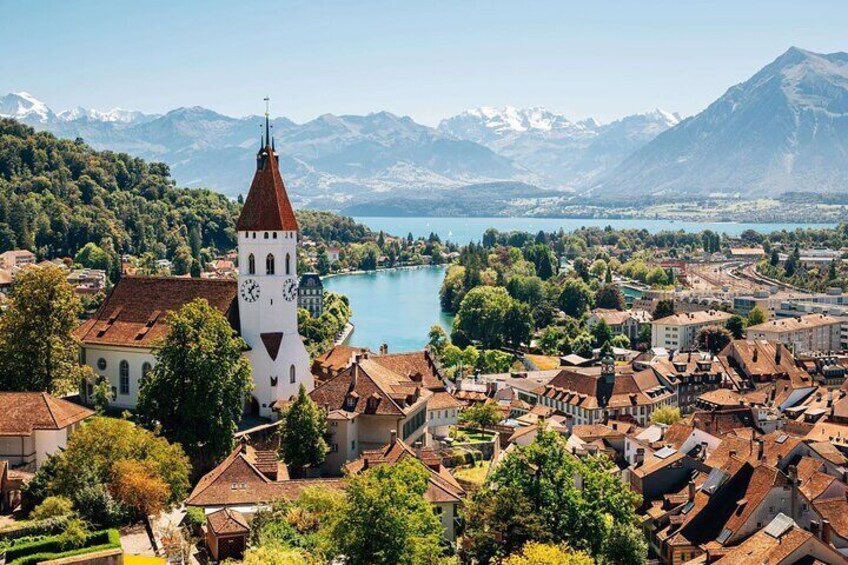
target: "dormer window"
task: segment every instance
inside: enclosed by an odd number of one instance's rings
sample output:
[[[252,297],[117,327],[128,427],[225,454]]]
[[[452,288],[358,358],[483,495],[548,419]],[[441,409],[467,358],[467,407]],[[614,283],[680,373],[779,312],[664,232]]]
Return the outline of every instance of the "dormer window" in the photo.
[[[275,260],[273,254],[268,254],[266,258],[266,275],[275,275]]]
[[[253,254],[250,254],[248,258],[248,272],[251,276],[255,274],[255,258]]]

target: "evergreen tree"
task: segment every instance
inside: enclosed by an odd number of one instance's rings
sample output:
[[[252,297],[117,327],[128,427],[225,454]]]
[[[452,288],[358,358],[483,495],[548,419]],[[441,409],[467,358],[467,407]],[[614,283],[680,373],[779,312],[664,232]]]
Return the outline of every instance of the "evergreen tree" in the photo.
[[[743,319],[739,315],[734,315],[726,322],[725,326],[727,330],[732,334],[733,339],[740,339],[744,337],[745,327]]]
[[[281,418],[280,439],[280,454],[295,478],[301,477],[306,467],[317,467],[324,462],[328,449],[325,439],[327,432],[326,416],[322,411],[307,394],[305,387],[301,383],[297,397],[284,411]]]

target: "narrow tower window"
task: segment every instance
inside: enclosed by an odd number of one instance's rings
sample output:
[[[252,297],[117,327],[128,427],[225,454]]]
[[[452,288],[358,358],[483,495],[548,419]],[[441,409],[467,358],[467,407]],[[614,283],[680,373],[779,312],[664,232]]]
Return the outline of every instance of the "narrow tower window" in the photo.
[[[266,275],[275,275],[275,267],[274,258],[273,254],[268,254],[266,258]]]
[[[286,275],[290,275],[291,273],[290,266],[291,268],[291,261],[290,254],[286,253],[285,266],[285,271]]]
[[[251,275],[255,274],[255,258],[253,254],[250,254],[248,258],[248,273]]]
[[[122,360],[119,365],[119,376],[120,394],[125,395],[129,395],[129,365],[126,360]]]
[[[293,384],[296,382],[296,370],[294,365],[290,365],[290,383]]]

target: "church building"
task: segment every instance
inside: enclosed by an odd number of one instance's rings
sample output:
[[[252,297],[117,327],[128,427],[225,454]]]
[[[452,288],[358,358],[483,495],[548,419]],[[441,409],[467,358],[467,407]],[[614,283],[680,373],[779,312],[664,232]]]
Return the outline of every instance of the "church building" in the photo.
[[[253,398],[249,400],[249,409],[253,414],[273,417],[272,404],[294,396],[302,383],[310,392],[314,386],[309,357],[298,331],[297,316],[298,299],[297,248],[299,227],[282,179],[266,112],[265,136],[256,157],[256,172],[237,224],[239,280],[224,280],[156,277],[126,277],[119,280],[97,313],[76,331],[81,344],[81,361],[111,383],[113,394],[112,406],[130,409],[136,407],[141,381],[155,363],[154,349],[156,342],[167,334],[167,315],[197,298],[203,298],[228,318],[233,327],[248,344],[245,354],[251,363],[254,385]],[[87,384],[81,392],[84,400],[90,399],[94,388]]]

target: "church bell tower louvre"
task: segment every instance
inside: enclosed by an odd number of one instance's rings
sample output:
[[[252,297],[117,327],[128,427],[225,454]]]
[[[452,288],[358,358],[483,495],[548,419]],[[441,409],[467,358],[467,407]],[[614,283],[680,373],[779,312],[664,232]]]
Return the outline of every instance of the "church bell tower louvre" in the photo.
[[[255,403],[260,416],[272,416],[272,405],[277,401],[285,401],[296,394],[301,383],[311,392],[315,384],[309,368],[309,355],[298,332],[297,314],[298,302],[297,246],[299,227],[280,172],[266,97],[265,127],[256,159],[256,169],[248,194],[237,222],[239,275],[238,288],[240,331],[251,350],[247,354],[252,366]]]

